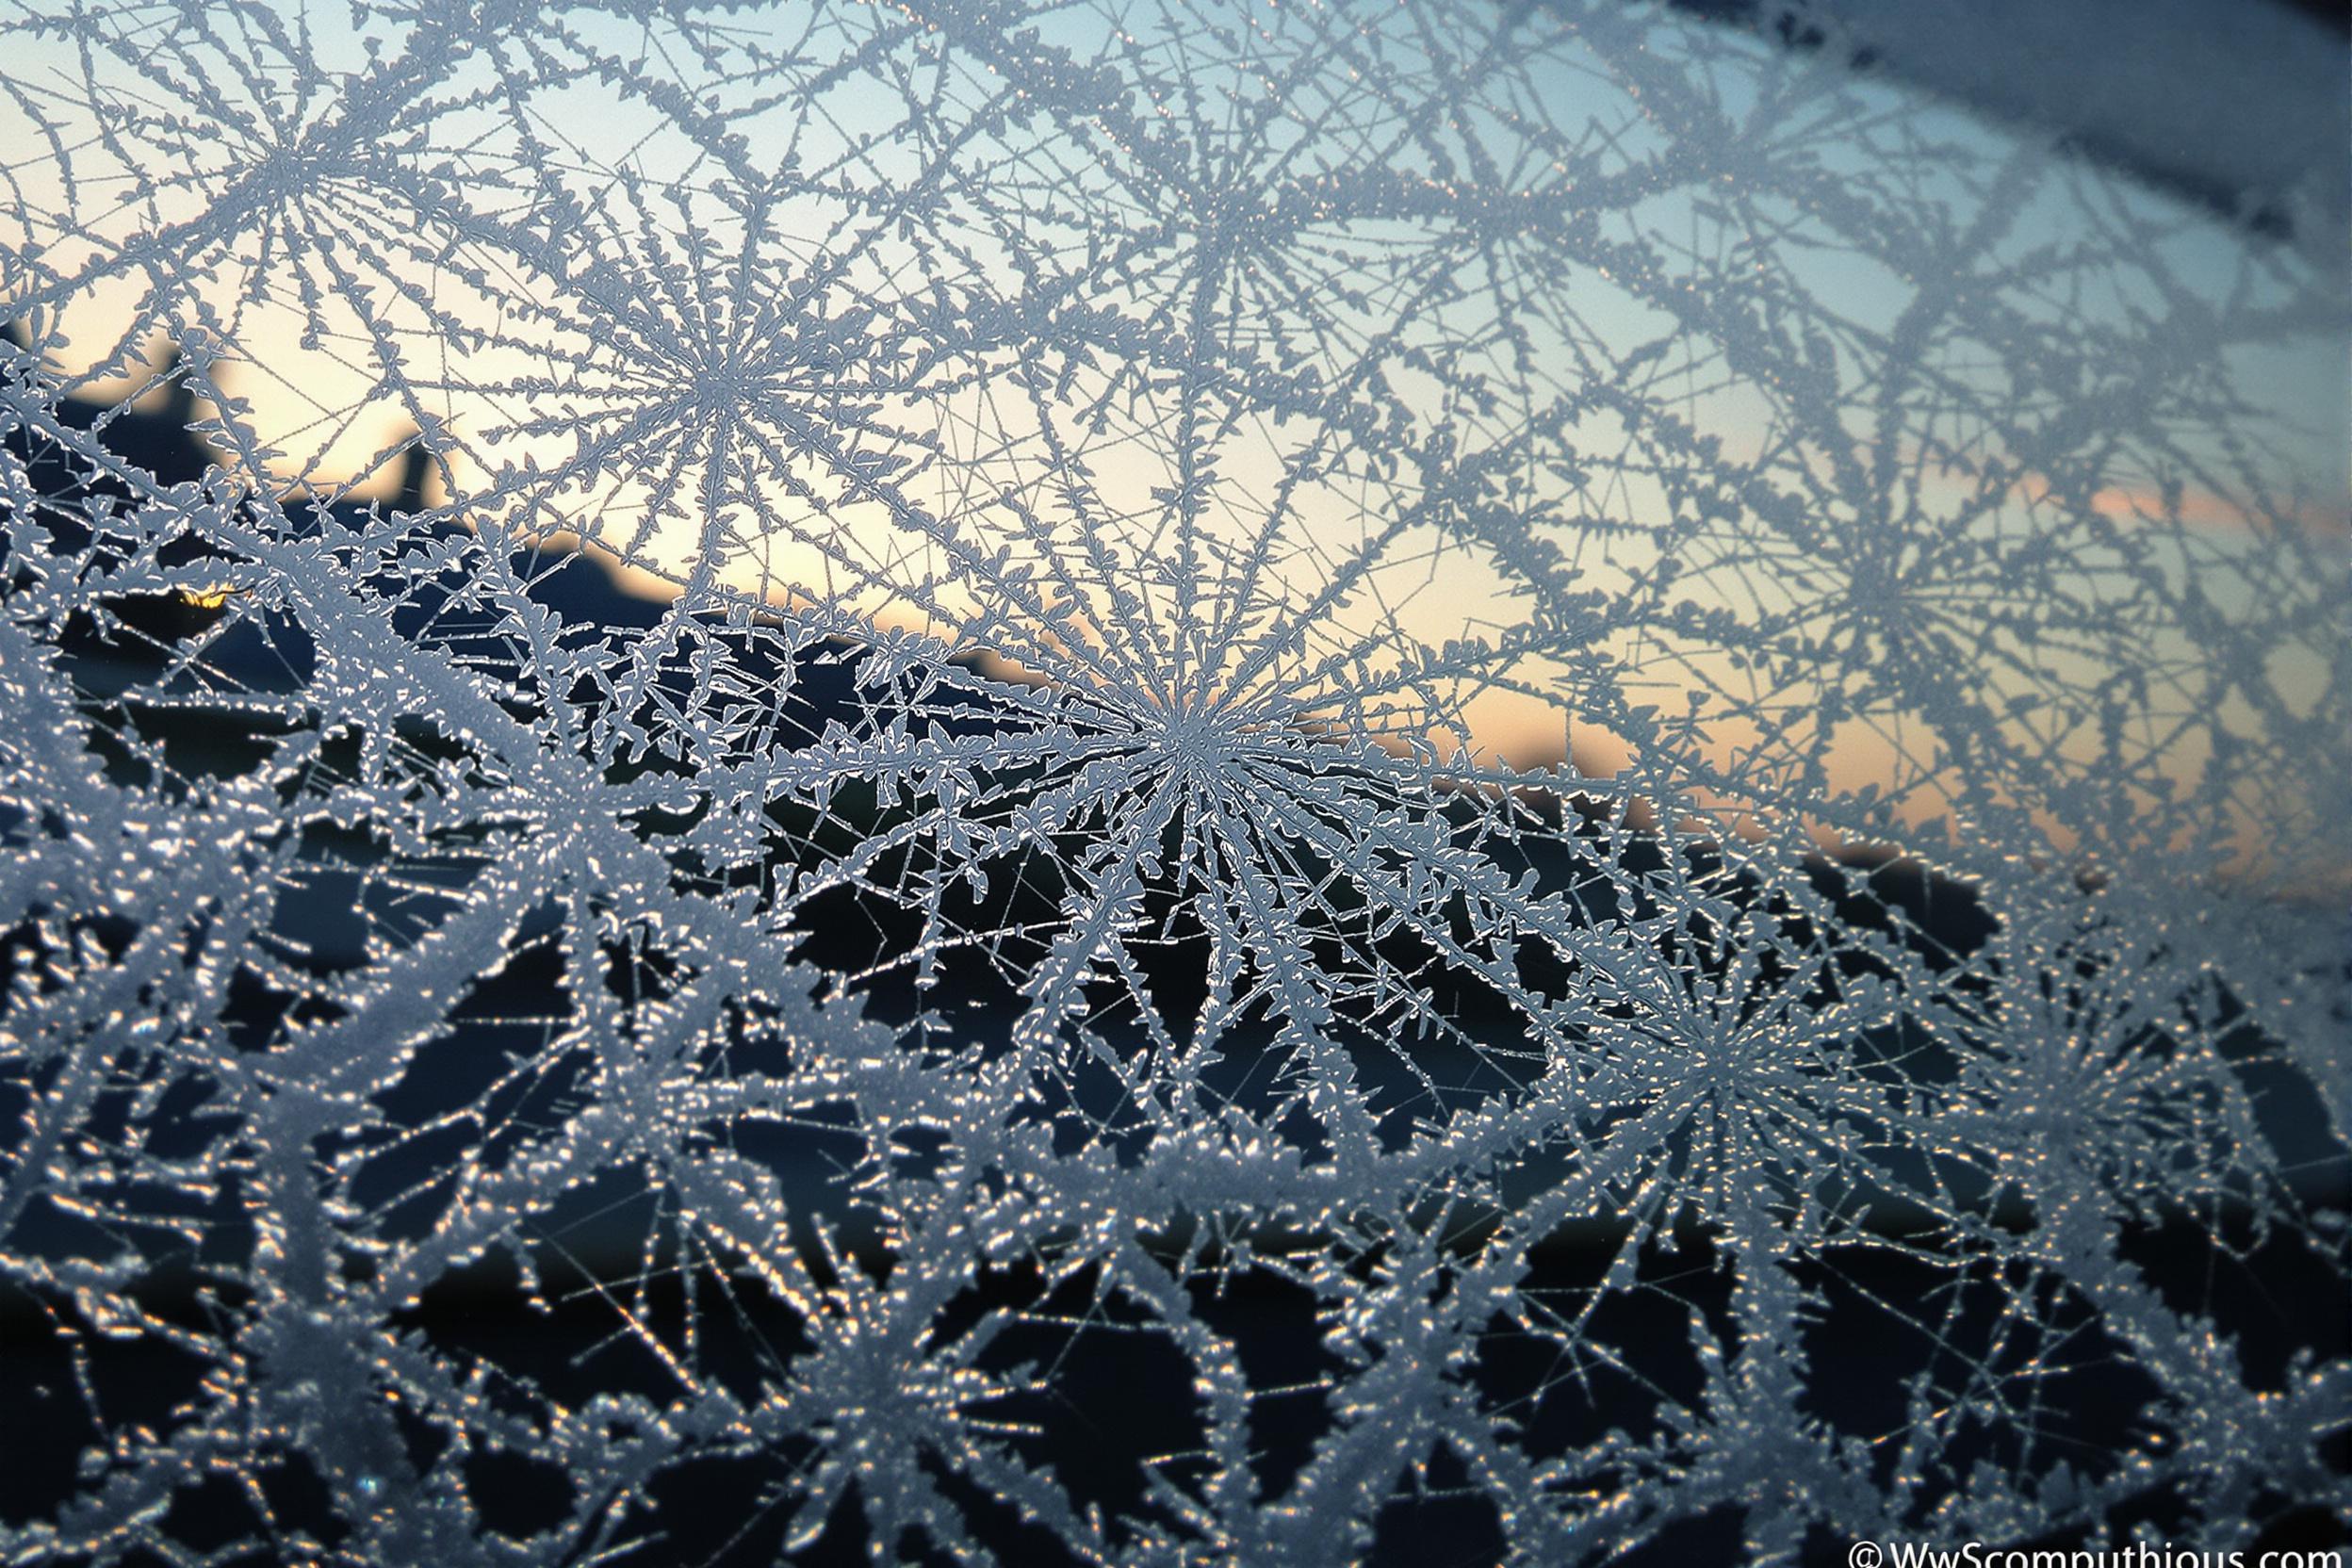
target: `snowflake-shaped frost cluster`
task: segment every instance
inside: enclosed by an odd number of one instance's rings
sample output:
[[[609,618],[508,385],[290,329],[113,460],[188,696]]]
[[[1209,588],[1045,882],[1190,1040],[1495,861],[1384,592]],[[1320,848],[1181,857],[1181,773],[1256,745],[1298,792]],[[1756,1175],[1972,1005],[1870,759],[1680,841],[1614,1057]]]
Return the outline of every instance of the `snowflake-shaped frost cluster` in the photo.
[[[1608,0],[911,0],[778,5],[12,0],[0,23],[0,1266],[13,1457],[0,1496],[6,1561],[1352,1563],[1603,1561],[1629,1549],[1790,1561],[1883,1539],[2250,1542],[2299,1508],[2347,1508],[2345,1267],[2352,638],[2344,505],[2278,367],[2348,331],[2342,258],[2236,228],[2062,145],[1876,77],[1799,8],[1775,29]]]

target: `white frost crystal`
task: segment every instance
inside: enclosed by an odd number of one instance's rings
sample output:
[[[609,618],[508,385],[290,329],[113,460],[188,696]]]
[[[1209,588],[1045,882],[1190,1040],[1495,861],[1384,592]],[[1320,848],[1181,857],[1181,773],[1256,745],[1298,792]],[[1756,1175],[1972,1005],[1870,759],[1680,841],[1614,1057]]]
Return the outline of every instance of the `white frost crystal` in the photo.
[[[8,1429],[34,1450],[0,1488],[0,1561],[593,1562],[856,1560],[1150,1563],[1597,1562],[1650,1538],[1689,1559],[1838,1560],[1852,1540],[2247,1542],[2294,1509],[2346,1510],[2345,1242],[2352,600],[2337,415],[2299,398],[2348,333],[2342,262],[1853,67],[1851,49],[1607,0],[554,6],[11,1],[0,15],[0,1283]]]

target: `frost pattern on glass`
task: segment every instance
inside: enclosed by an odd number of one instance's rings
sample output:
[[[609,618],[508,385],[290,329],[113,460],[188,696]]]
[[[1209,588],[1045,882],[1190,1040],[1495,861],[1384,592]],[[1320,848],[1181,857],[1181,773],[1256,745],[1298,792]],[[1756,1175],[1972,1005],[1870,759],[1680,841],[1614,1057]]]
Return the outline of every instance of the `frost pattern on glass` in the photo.
[[[1864,1540],[2159,1537],[2226,1550],[2295,1505],[2346,1509],[2345,1254],[2352,648],[2344,509],[2263,357],[2346,332],[2341,259],[2242,235],[2039,139],[1853,73],[1845,54],[1623,5],[1001,4],[320,8],[33,0],[0,24],[0,1266],[19,1461],[0,1528],[6,1560],[772,1561],[782,1552],[1003,1562],[1598,1561],[1651,1537],[1779,1561]]]

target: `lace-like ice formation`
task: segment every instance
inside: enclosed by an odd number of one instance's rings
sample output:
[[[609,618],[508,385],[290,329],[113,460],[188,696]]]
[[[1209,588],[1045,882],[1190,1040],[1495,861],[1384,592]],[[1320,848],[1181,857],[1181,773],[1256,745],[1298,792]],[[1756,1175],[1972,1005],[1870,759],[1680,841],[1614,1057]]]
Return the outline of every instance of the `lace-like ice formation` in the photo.
[[[13,1434],[0,1540],[7,1561],[684,1562],[848,1560],[1121,1563],[1597,1562],[1625,1550],[1840,1562],[1851,1540],[2246,1542],[2296,1509],[2345,1510],[2346,887],[2352,588],[2329,425],[2280,367],[2348,330],[2339,262],[2238,232],[2033,136],[1854,73],[1846,52],[1620,4],[1033,4],[276,7],[39,0],[1,22],[0,933],[0,1267]]]

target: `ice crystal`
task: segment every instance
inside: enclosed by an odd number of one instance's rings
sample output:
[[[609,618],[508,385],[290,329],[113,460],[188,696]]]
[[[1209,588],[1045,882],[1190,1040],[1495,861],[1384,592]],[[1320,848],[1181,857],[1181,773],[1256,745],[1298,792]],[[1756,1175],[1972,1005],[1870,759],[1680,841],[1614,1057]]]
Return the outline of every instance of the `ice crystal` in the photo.
[[[2064,144],[1879,78],[1802,7],[1749,24],[1609,3],[567,5],[11,3],[0,26],[0,1266],[11,1414],[0,1549],[8,1561],[582,1561],[1586,1562],[1632,1549],[1841,1562],[1854,1540],[2247,1542],[2297,1508],[2347,1509],[2345,1284],[2352,577],[2328,413],[2295,402],[2295,367],[2348,331],[2342,261],[2304,237],[2250,234]]]

